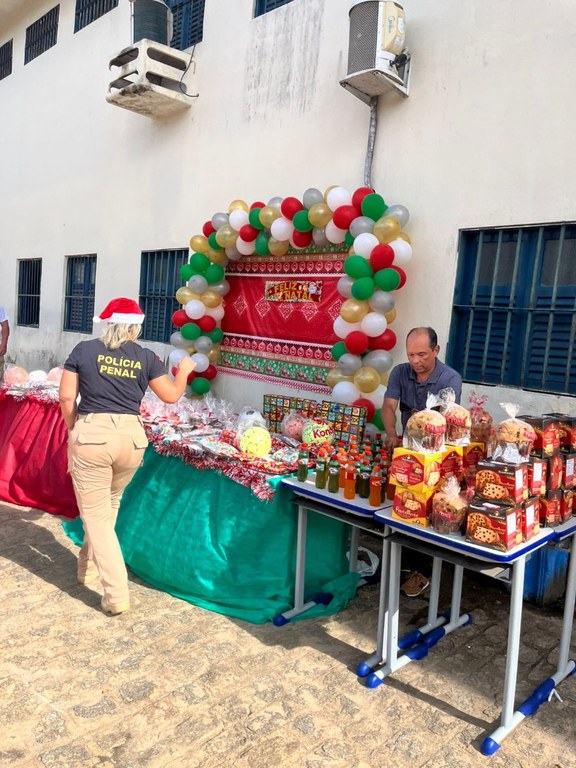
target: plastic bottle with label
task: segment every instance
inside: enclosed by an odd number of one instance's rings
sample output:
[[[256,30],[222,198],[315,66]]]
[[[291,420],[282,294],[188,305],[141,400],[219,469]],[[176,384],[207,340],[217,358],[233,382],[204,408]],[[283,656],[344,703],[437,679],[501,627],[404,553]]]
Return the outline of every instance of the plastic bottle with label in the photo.
[[[306,443],[302,443],[298,456],[297,471],[297,480],[300,482],[306,482],[308,475],[308,471],[309,455],[308,446]]]
[[[339,487],[340,465],[338,461],[334,457],[330,462],[328,469],[328,473],[327,488],[328,492],[333,493],[339,493]]]
[[[379,465],[375,465],[370,476],[370,481],[369,502],[370,506],[377,507],[381,506],[382,502],[382,471]]]
[[[345,469],[344,498],[350,500],[354,499],[356,495],[356,469],[353,461],[350,459],[346,465]]]
[[[317,457],[315,468],[316,472],[315,481],[315,487],[319,489],[325,489],[327,480],[328,471],[328,461],[326,456],[323,451],[320,451]]]
[[[359,497],[365,499],[369,499],[370,489],[370,464],[368,460],[364,460],[359,469],[357,489]]]

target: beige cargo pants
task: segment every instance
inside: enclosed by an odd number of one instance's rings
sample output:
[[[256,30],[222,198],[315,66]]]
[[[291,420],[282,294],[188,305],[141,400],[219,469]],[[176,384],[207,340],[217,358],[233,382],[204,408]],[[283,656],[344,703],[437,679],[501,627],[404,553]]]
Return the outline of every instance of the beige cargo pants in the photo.
[[[79,417],[69,435],[68,456],[70,472],[85,533],[84,543],[80,551],[78,566],[79,573],[88,571],[96,566],[104,591],[104,597],[108,604],[119,604],[129,601],[127,573],[119,543],[114,528],[123,490],[129,482],[142,462],[144,451],[148,444],[140,417],[135,415],[101,414],[90,413]]]

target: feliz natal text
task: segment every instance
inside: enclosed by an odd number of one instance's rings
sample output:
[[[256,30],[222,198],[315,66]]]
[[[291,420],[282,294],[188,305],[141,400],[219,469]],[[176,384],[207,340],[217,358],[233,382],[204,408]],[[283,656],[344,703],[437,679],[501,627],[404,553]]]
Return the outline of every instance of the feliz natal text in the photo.
[[[293,302],[308,301],[321,302],[322,294],[322,283],[314,281],[266,281],[266,301],[284,301]]]
[[[141,370],[141,362],[125,358],[117,358],[112,356],[98,355],[97,360],[99,373],[107,375],[132,378],[137,379],[134,369]]]

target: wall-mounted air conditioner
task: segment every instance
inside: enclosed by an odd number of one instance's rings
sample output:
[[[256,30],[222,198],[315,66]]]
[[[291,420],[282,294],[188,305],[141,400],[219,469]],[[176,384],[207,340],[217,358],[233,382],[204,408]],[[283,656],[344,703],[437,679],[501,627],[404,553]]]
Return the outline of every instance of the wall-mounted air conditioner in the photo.
[[[403,8],[397,3],[389,0],[356,0],[349,12],[350,21],[349,32],[348,75],[340,81],[341,85],[366,102],[390,90],[394,90],[404,96],[408,96],[410,57],[404,46],[405,38],[405,20]]]

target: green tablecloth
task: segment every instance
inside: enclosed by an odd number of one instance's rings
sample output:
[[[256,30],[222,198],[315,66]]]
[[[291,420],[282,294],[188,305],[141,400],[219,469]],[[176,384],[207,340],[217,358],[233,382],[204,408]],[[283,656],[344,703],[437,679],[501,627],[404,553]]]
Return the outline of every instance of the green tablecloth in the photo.
[[[159,456],[151,446],[146,452],[143,466],[136,474],[124,493],[116,528],[126,563],[131,571],[153,586],[203,608],[255,623],[263,623],[291,607],[293,600],[297,523],[297,510],[291,502],[292,494],[275,479],[277,490],[273,501],[261,501],[247,488],[212,470],[201,471],[187,465],[177,458]],[[358,575],[347,573],[348,526],[320,515],[308,514],[306,582],[307,596],[330,591],[335,597],[328,606],[319,605],[299,618],[333,614],[345,606],[357,589]],[[80,545],[83,535],[82,522],[78,519],[62,524],[69,536]]]

